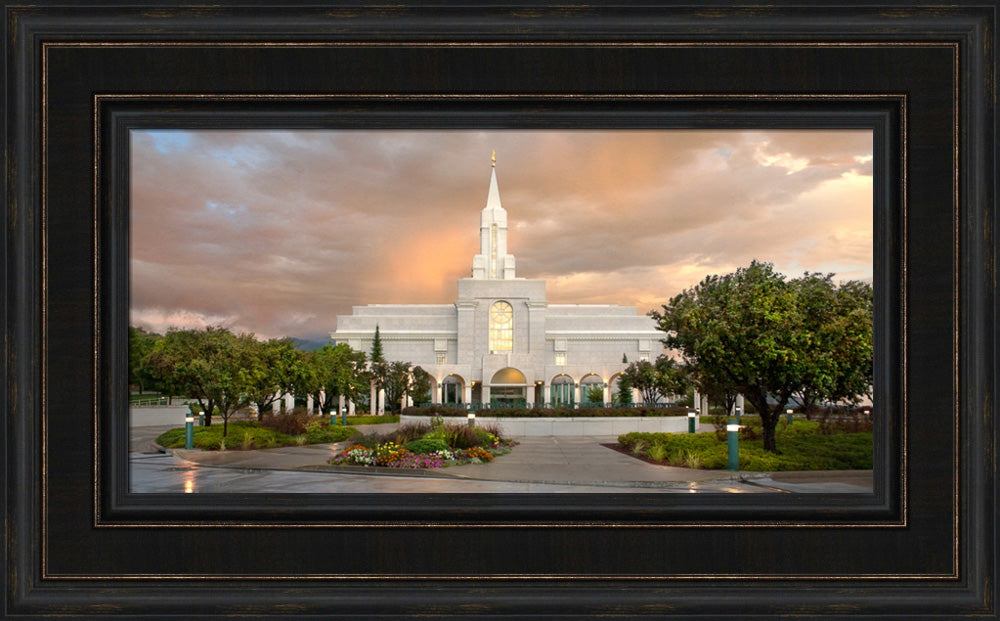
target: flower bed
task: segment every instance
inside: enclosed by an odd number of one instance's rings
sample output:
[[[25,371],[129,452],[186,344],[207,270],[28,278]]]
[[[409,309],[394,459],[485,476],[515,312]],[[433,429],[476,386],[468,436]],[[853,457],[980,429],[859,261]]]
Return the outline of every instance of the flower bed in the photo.
[[[514,442],[503,438],[498,429],[472,428],[465,425],[446,424],[439,418],[430,423],[421,423],[401,426],[397,431],[384,435],[373,434],[365,436],[327,461],[333,465],[353,465],[405,469],[430,469],[465,464],[490,462],[497,456],[509,453]]]

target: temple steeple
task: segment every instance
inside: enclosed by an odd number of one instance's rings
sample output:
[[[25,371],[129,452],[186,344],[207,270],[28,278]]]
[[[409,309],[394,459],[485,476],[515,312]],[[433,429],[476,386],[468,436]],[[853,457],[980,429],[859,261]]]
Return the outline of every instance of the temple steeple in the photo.
[[[494,150],[491,155],[491,177],[486,205],[481,212],[480,236],[481,244],[480,253],[474,256],[472,275],[473,279],[511,279],[515,277],[515,263],[513,255],[507,254],[507,214],[501,203],[496,175],[496,158]]]

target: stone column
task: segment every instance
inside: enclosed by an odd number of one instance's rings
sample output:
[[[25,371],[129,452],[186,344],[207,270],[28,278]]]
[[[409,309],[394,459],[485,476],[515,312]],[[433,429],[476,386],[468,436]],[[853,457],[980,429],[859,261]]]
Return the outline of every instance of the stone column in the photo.
[[[698,390],[695,389],[693,399],[693,406],[695,410],[699,410],[701,406],[701,396]]]
[[[275,393],[275,397],[272,406],[272,414],[279,414],[283,403],[282,397],[282,393],[278,392],[280,393]]]
[[[336,413],[338,416],[342,414],[344,410],[345,402],[345,396],[342,394],[338,396],[338,408]]]
[[[612,403],[611,387],[611,383],[605,383],[603,387],[603,398],[604,404]]]
[[[381,416],[385,414],[385,391],[383,387],[378,390],[377,397],[378,403],[377,414]]]
[[[374,382],[372,382],[370,388],[370,415],[376,415],[378,404],[378,396],[376,391],[376,387]]]
[[[543,380],[542,396],[542,400],[541,405],[544,406],[547,402],[548,404],[551,397],[551,388],[549,383],[547,380]]]
[[[483,406],[488,407],[490,403],[490,387],[484,383],[481,390],[482,398],[481,396]]]
[[[580,407],[581,397],[581,383],[577,382],[573,383],[574,397],[574,402],[573,407],[575,409]]]
[[[703,416],[708,416],[710,407],[709,402],[708,395],[701,395],[701,403],[700,405]]]
[[[306,397],[306,409],[310,416],[313,412],[314,406],[314,398],[311,394]]]
[[[326,391],[323,390],[319,391],[319,405],[321,409],[324,403],[325,405],[326,400],[325,396],[325,392]]]
[[[743,394],[737,394],[736,399],[736,406],[741,415],[745,413],[745,405],[744,398]]]
[[[294,395],[290,394],[286,394],[284,397],[285,410],[289,413],[294,409]]]
[[[529,383],[525,389],[526,407],[530,409],[534,406],[535,386],[537,386],[533,383]]]
[[[349,416],[353,416],[355,414],[356,410],[356,406],[354,401],[353,400],[349,400],[347,404],[348,410],[348,414]]]
[[[472,387],[470,382],[465,382],[463,389],[463,397],[464,401],[463,405],[468,406],[472,403]]]

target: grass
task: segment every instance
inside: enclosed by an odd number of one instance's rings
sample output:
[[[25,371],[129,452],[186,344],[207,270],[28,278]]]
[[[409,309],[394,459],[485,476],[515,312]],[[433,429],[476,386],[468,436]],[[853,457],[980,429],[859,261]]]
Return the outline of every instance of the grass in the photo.
[[[821,433],[818,422],[796,421],[790,425],[779,423],[776,437],[777,453],[765,452],[761,437],[753,439],[740,438],[738,468],[744,471],[832,470],[872,469],[873,435],[870,431],[851,433]],[[698,434],[632,433],[618,436],[619,445],[636,455],[667,465],[708,469],[726,469],[728,465],[728,444],[712,432]]]
[[[347,417],[347,424],[350,425],[372,424],[393,423],[398,423],[400,419],[400,415],[391,415],[371,416],[366,415],[362,416],[351,416]],[[337,420],[338,424],[341,419],[338,415]]]
[[[256,422],[229,422],[225,445],[225,450],[242,450],[340,442],[359,434],[358,430],[348,427],[319,424],[310,427],[304,434],[292,435],[259,426]],[[194,448],[205,450],[219,450],[222,443],[223,424],[219,421],[211,426],[194,427],[193,444]],[[171,429],[158,437],[155,442],[166,448],[185,448],[185,428]]]

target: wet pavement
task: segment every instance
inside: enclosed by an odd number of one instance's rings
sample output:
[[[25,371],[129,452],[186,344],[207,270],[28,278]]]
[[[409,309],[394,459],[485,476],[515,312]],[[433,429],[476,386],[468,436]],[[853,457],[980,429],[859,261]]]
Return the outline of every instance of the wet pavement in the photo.
[[[248,451],[226,451],[174,450],[169,453],[159,453],[152,440],[172,426],[132,427],[130,447],[130,490],[136,493],[495,493],[767,493],[872,493],[872,471],[771,473],[739,473],[681,468],[649,464],[604,446],[615,441],[614,437],[521,437],[511,453],[486,464],[472,464],[425,471],[402,471],[357,467],[332,467],[325,462],[346,444],[312,445]]]

